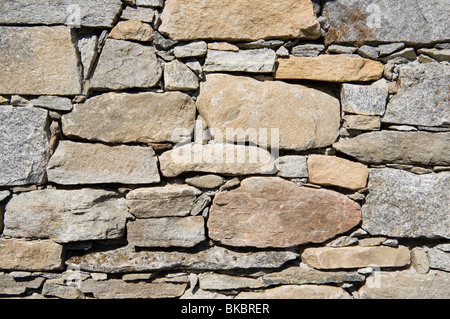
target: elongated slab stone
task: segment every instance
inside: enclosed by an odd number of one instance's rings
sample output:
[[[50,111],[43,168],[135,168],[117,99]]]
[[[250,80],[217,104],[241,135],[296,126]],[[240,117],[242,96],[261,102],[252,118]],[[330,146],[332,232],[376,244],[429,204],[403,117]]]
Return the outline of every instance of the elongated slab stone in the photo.
[[[393,131],[381,131],[363,134],[351,139],[341,141],[333,144],[334,148],[341,152],[351,156],[362,162],[376,164],[387,163],[410,164],[435,165],[450,165],[450,133],[405,132]]]
[[[211,134],[216,140],[221,139],[229,142],[240,141],[250,141],[262,147],[279,147],[280,149],[303,150],[328,146],[337,139],[340,125],[340,108],[339,101],[324,89],[324,91],[299,85],[288,84],[280,81],[270,81],[262,82],[246,77],[218,74],[211,74],[206,76],[206,81],[201,84],[200,94],[197,100],[197,107],[201,116],[205,119],[210,129]]]
[[[339,55],[320,55],[316,57],[301,57],[291,56],[286,59],[278,59],[278,68],[275,73],[275,79],[299,79],[332,82],[373,81],[381,78],[384,70],[383,65],[379,62],[355,56]]]
[[[244,50],[236,52],[228,51],[208,50],[207,56],[203,70],[206,72],[239,72],[262,73],[272,73],[275,69],[275,65],[276,55],[274,50],[263,48],[264,49]]]
[[[155,93],[147,92],[135,94],[121,93],[107,93],[88,99],[85,103],[76,104],[72,112],[62,116],[62,128],[65,135],[72,138],[82,138],[94,141],[100,141],[110,143],[161,143],[170,142],[177,143],[187,136],[174,134],[178,130],[183,129],[185,135],[193,134],[196,109],[193,100],[188,95],[178,92]]]
[[[117,194],[113,192],[93,189],[71,190],[63,190],[47,189],[14,195],[6,207],[4,235],[25,238],[49,238],[60,243],[65,243],[73,241],[95,240],[120,238],[124,235],[127,213],[127,208],[124,199],[116,199]]]
[[[8,239],[0,238],[0,269],[5,270],[43,271],[50,271],[60,269],[63,265],[63,246],[50,240],[40,240],[28,241],[16,239]]]
[[[307,0],[280,0],[276,1],[266,0],[257,0],[243,1],[235,0],[224,2],[220,0],[210,0],[206,2],[202,0],[167,0],[161,18],[160,32],[175,40],[191,40],[202,39],[215,40],[248,41],[263,39],[291,38],[316,39],[320,37],[320,25],[314,13],[311,1]]]
[[[240,188],[223,193],[219,193],[215,196],[207,224],[210,238],[226,245],[241,247],[247,246],[263,248],[268,247],[291,247],[307,243],[319,243],[349,230],[359,224],[361,217],[360,206],[345,196],[333,191],[300,187],[296,184],[277,177],[252,177],[242,181]]]
[[[0,275],[0,295],[5,296],[3,295],[14,296],[18,296],[26,292],[26,291],[39,288],[46,279],[38,277],[30,280],[22,281],[16,281],[12,276],[8,275]]]
[[[285,299],[283,300],[301,299],[351,299],[351,296],[340,287],[321,285],[287,285],[268,289],[259,292],[254,292],[250,291],[246,292],[240,292],[234,299]]]
[[[189,144],[163,153],[159,158],[161,171],[163,176],[168,177],[175,177],[188,172],[195,172],[214,173],[233,176],[238,175],[267,174],[274,174],[276,170],[273,157],[269,152],[261,148],[250,146],[227,144],[210,144],[206,145],[194,144]]]
[[[250,288],[254,289],[264,287],[263,283],[257,279],[252,278],[232,276],[223,274],[211,273],[204,273],[199,276],[199,285],[201,289],[206,290],[224,290],[243,289]]]
[[[7,25],[26,25],[30,24],[43,25],[65,24],[70,26],[81,27],[112,27],[115,20],[121,9],[122,4],[120,0],[85,0],[81,1],[67,0],[54,0],[45,2],[38,0],[16,0],[12,1],[2,1],[0,4],[0,24]]]
[[[412,1],[408,0],[401,0],[394,3],[389,0],[374,1],[370,0],[338,0],[325,2],[323,9],[323,15],[331,23],[325,38],[327,43],[354,43],[375,42],[382,43],[405,42],[411,44],[423,44],[438,41],[447,41],[450,37],[450,30],[446,25],[450,13],[450,9],[446,0],[429,1],[425,0]]]
[[[43,180],[44,176],[49,154],[48,145],[48,112],[39,108],[25,107],[0,106],[0,143],[1,147],[0,166],[0,186],[17,186],[31,184],[40,184]]]
[[[299,254],[288,251],[266,251],[247,253],[240,253],[217,246],[200,250],[193,251],[192,253],[171,251],[136,251],[129,246],[121,248],[102,252],[95,252],[89,253],[83,256],[74,256],[65,261],[68,266],[80,267],[82,270],[107,273],[142,272],[167,269],[215,270],[250,269],[255,268],[259,269],[270,268],[277,268],[289,261],[297,258]]]
[[[388,235],[386,236],[415,238],[422,237],[437,238],[441,237],[450,238],[450,218],[448,211],[450,204],[450,195],[448,191],[448,186],[450,182],[450,172],[443,172],[436,174],[417,175],[406,171],[388,168],[382,169],[370,169],[369,187],[370,191],[363,206],[363,228],[371,234]]]
[[[70,141],[61,141],[53,156],[50,159],[47,170],[48,180],[55,183],[66,185],[89,184],[114,183],[131,184],[145,184],[160,183],[160,178],[157,166],[157,159],[154,151],[151,147],[129,146],[124,145],[118,146],[108,146],[101,144],[92,144],[78,143]]]
[[[23,27],[1,26],[0,31],[0,68],[2,72],[0,79],[0,94],[41,95],[77,95],[81,93],[81,71],[79,67],[77,54],[73,43],[70,29],[62,26],[48,27]],[[7,3],[15,3],[15,1],[2,1],[2,4]],[[10,12],[0,15],[1,17],[8,16]]]

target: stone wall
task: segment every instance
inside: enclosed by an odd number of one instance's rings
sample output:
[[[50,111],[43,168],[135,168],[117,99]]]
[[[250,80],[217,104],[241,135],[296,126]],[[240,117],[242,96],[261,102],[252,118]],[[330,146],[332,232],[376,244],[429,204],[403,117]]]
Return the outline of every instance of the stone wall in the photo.
[[[20,0],[0,2],[0,298],[180,298],[184,299],[335,298],[450,298],[450,37],[448,0],[401,0],[315,0],[82,0]]]

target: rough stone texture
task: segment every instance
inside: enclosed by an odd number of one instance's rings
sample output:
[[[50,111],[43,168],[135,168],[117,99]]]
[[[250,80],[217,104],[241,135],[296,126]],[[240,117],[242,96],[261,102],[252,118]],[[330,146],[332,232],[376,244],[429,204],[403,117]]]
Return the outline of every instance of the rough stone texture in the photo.
[[[82,270],[98,272],[112,273],[135,272],[140,272],[164,269],[218,270],[247,269],[252,269],[277,268],[289,261],[297,258],[298,254],[287,251],[266,251],[241,253],[226,249],[222,247],[215,246],[210,248],[199,250],[194,253],[190,253],[169,251],[142,251],[136,252],[129,247],[126,247],[108,251],[100,252],[92,252],[82,256],[74,256],[67,260],[66,264],[81,268]]]
[[[49,238],[60,243],[76,241],[121,238],[125,232],[127,208],[124,200],[115,198],[117,194],[113,192],[92,189],[70,190],[62,190],[46,189],[14,195],[6,207],[4,235],[23,238]]]
[[[69,98],[54,96],[41,96],[41,97],[34,99],[30,100],[30,104],[34,105],[32,106],[58,111],[71,111],[72,109],[72,104],[70,99]]]
[[[157,166],[157,159],[152,148],[148,147],[132,146],[120,145],[122,146],[108,146],[101,144],[90,144],[78,143],[70,141],[61,141],[56,151],[50,160],[47,168],[48,180],[55,183],[66,185],[89,184],[114,183],[131,184],[143,184],[160,183],[160,178]]]
[[[0,31],[1,44],[0,49],[0,67],[2,74],[0,81],[0,94],[43,95],[76,95],[81,93],[81,71],[78,65],[78,60],[75,48],[73,44],[70,29],[62,26],[48,27],[9,27],[1,26]],[[0,14],[0,17],[9,16],[11,12]],[[1,1],[0,10],[4,5],[5,1]],[[15,1],[6,1],[6,3],[15,3]]]
[[[107,39],[100,57],[92,79],[90,85],[93,90],[121,90],[131,88],[150,88],[156,86],[161,78],[162,74],[162,69],[155,52],[155,48],[150,46],[145,46],[140,44],[127,41],[111,39]]]
[[[0,238],[0,269],[5,270],[49,271],[60,269],[63,265],[63,246],[50,240],[44,240],[28,241],[16,239],[8,239]]]
[[[388,86],[385,80],[380,80],[371,85],[366,85],[350,84],[346,83],[342,85],[341,96],[342,109],[344,112],[365,115],[384,115],[388,96]]]
[[[38,184],[43,181],[49,154],[48,145],[48,116],[47,111],[35,108],[25,107],[0,106],[0,143],[1,147],[0,166],[0,186],[15,186],[31,184]]]
[[[163,187],[144,188],[133,190],[126,195],[127,202],[131,213],[138,218],[171,217],[177,217],[188,216],[191,208],[195,201],[197,196],[201,194],[199,190],[193,187],[185,185],[168,185]]]
[[[148,24],[140,21],[134,20],[127,20],[125,21],[120,21],[112,30],[109,35],[110,38],[121,40],[127,40],[140,41],[145,42],[153,40],[153,31],[152,27]]]
[[[444,124],[450,124],[450,100],[448,95],[450,78],[450,67],[442,64],[436,63],[416,64],[415,63],[400,66],[399,71],[399,91],[389,102],[387,106],[386,113],[382,119],[383,123],[391,123],[412,125],[437,126]]]
[[[80,54],[81,62],[83,69],[83,79],[87,80],[86,79],[91,76],[91,74],[95,66],[96,60],[98,56],[99,52],[99,48],[100,44],[99,41],[100,37],[103,42],[103,38],[98,36],[94,31],[90,30],[84,30],[79,32],[78,38],[77,47]]]
[[[164,0],[136,0],[136,5],[140,6],[149,7],[162,7],[164,4]]]
[[[161,218],[139,219],[127,224],[127,240],[132,245],[140,247],[192,247],[205,240],[204,219],[202,216],[194,216],[190,217],[177,217]]]
[[[184,129],[188,135],[193,133],[194,123],[196,111],[195,104],[188,95],[178,92],[168,92],[162,93],[144,92],[136,94],[118,93],[112,92],[93,97],[80,104],[76,104],[72,112],[62,117],[62,128],[65,136],[72,138],[81,138],[93,141],[100,141],[110,143],[162,143],[169,142],[178,143],[187,136],[174,134],[177,129]]]
[[[122,4],[120,0],[86,0],[77,2],[72,0],[54,0],[49,2],[45,2],[38,0],[16,0],[12,1],[2,1],[0,4],[0,24],[7,25],[44,25],[65,24],[71,26],[98,27],[111,27],[121,9]]]
[[[450,292],[448,288],[450,284],[450,274],[445,272],[436,272],[425,275],[403,271],[401,272],[384,272],[378,273],[372,284],[367,284],[359,290],[359,295],[361,299],[446,299],[450,298]]]
[[[164,79],[165,89],[169,91],[173,91],[177,90],[184,91],[191,91],[195,90],[199,87],[199,83],[197,75],[187,66],[183,63],[177,60],[165,64],[164,69]]]
[[[430,263],[430,268],[442,270],[449,272],[450,272],[450,253],[443,251],[439,249],[429,249],[427,253]]]
[[[207,55],[208,45],[206,42],[202,41],[196,41],[198,42],[187,43],[189,44],[180,45],[175,47],[173,52],[175,56],[175,57],[179,58],[196,57],[201,57]]]
[[[229,51],[208,50],[208,52],[203,71],[208,72],[239,72],[262,73],[272,73],[275,69],[275,63],[276,55],[275,51],[267,48],[261,48],[263,49],[241,50],[237,52]]]
[[[192,40],[197,39],[243,41],[249,41],[262,39],[287,38],[317,39],[320,35],[320,25],[313,11],[312,3],[308,0],[280,0],[275,2],[270,0],[252,0],[243,2],[238,0],[225,2],[218,0],[212,0],[206,3],[202,0],[167,0],[161,17],[162,23],[159,29],[163,33],[176,40]]]
[[[313,57],[318,56],[324,49],[325,51],[325,46],[321,44],[304,44],[293,47],[291,51],[294,56],[298,56]]]
[[[278,176],[282,177],[293,178],[304,178],[308,177],[307,162],[307,156],[300,156],[292,155],[290,156],[283,156],[278,158],[275,162],[276,166],[278,170]]]
[[[199,288],[206,290],[226,290],[241,289],[252,288],[252,289],[264,287],[265,286],[262,282],[258,280],[253,278],[241,277],[227,275],[214,273],[204,273],[199,276]]]
[[[9,275],[0,275],[0,295],[14,295],[18,296],[28,291],[33,289],[37,289],[41,286],[45,279],[37,277],[30,280],[22,281],[17,281]]]
[[[348,130],[360,130],[369,131],[380,130],[381,126],[381,121],[380,117],[376,116],[356,115],[345,115],[343,118],[344,122],[343,127]]]
[[[159,157],[160,167],[162,175],[166,177],[175,177],[184,173],[193,172],[214,173],[226,175],[237,175],[272,174],[275,170],[275,165],[272,155],[264,149],[252,146],[237,145],[229,144],[210,144],[206,145],[194,144],[189,144],[164,153]]]
[[[292,299],[351,299],[351,296],[341,288],[332,286],[318,285],[287,285],[256,292],[240,292],[234,299],[285,299],[283,300]]]
[[[422,236],[431,238],[440,237],[450,238],[450,217],[448,213],[448,208],[450,204],[450,194],[445,190],[450,180],[450,172],[444,172],[437,174],[418,175],[401,170],[386,168],[382,169],[370,169],[369,187],[370,192],[363,207],[363,228],[371,234],[384,235],[395,237],[417,238]]]
[[[120,18],[126,20],[136,20],[149,23],[152,23],[154,19],[156,10],[151,8],[143,7],[137,7],[127,6],[122,12],[122,14]]]
[[[376,164],[386,163],[409,164],[434,165],[450,165],[450,133],[407,132],[395,131],[382,131],[366,133],[347,140],[343,140],[334,144],[333,147],[339,151],[353,157],[362,162]]]
[[[340,121],[340,109],[338,100],[326,90],[322,91],[312,88],[275,81],[262,82],[245,77],[220,74],[212,74],[206,76],[206,81],[201,84],[200,95],[197,100],[197,107],[201,116],[206,120],[212,134],[217,139],[221,138],[230,141],[250,141],[263,147],[279,147],[280,149],[303,150],[328,146],[334,142],[338,136]],[[274,130],[278,129],[279,141]],[[232,129],[236,129],[231,136],[226,131],[233,133]]]
[[[331,247],[309,248],[305,249],[301,256],[302,261],[312,267],[318,269],[341,269],[362,268],[371,266],[380,267],[403,267],[410,264],[410,253],[408,248],[404,246],[400,246],[396,248],[384,246],[368,247],[363,247],[356,246],[352,247],[345,247],[335,248]]]
[[[334,156],[316,155],[312,155],[308,156],[307,165],[309,177],[309,182],[316,184],[327,186],[336,186],[355,190],[364,188],[366,185],[369,173],[368,168],[364,165],[360,163],[354,162]]]
[[[84,294],[74,285],[67,285],[62,279],[56,278],[58,279],[50,279],[46,280],[42,288],[42,295],[49,297],[57,297],[63,299],[85,299]]]
[[[316,57],[299,57],[291,56],[286,59],[278,59],[279,66],[275,73],[275,79],[299,79],[332,82],[371,81],[380,79],[383,73],[383,65],[376,61],[355,56],[339,55],[321,55]]]
[[[423,54],[432,58],[439,62],[448,61],[450,61],[450,49],[446,49],[442,50],[434,48],[430,49],[424,48],[418,50],[418,54]]]
[[[359,205],[346,197],[333,191],[305,188],[279,178],[252,177],[242,181],[240,188],[224,193],[219,193],[215,196],[207,224],[210,238],[226,245],[242,247],[246,246],[257,247],[290,247],[311,242],[318,243],[331,238],[340,233],[348,231],[360,222],[361,218]]]
[[[413,1],[405,0],[393,2],[389,0],[382,0],[375,3],[371,0],[339,0],[335,1],[327,1],[324,6],[323,13],[330,23],[330,27],[325,39],[328,43],[395,42],[403,42],[411,44],[418,44],[446,40],[450,39],[450,32],[446,25],[450,11],[447,1],[443,0],[430,1],[424,0]]]
[[[216,188],[220,186],[224,183],[224,179],[220,176],[212,174],[207,174],[209,175],[198,176],[186,179],[186,183],[192,186],[204,189],[212,189]]]

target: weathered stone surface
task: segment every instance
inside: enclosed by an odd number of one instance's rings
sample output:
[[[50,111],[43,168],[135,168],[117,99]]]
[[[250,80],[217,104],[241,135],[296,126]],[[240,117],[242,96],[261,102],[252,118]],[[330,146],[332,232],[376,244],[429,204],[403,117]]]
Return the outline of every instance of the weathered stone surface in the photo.
[[[187,44],[181,45],[175,47],[173,52],[175,56],[175,57],[179,58],[196,57],[201,57],[207,55],[208,45],[206,42],[202,41],[195,41],[197,42],[192,42]]]
[[[221,74],[209,74],[201,85],[200,94],[197,100],[197,107],[201,116],[205,119],[215,140],[236,141],[249,141],[264,147],[279,147],[280,149],[305,150],[314,148],[325,147],[333,143],[337,139],[340,123],[340,112],[339,101],[326,90],[323,91],[299,85],[288,84],[280,81],[269,81],[261,82],[250,78]]]
[[[398,93],[392,97],[387,106],[386,113],[382,119],[383,123],[391,123],[412,125],[437,126],[444,124],[450,124],[450,101],[448,97],[448,84],[450,81],[450,67],[442,64],[436,63],[417,64],[413,63],[400,66],[399,71],[399,79],[400,87]]]
[[[377,59],[378,59],[380,52],[380,50],[376,47],[366,45],[362,45],[358,50],[358,54],[364,57],[376,60]]]
[[[261,280],[266,286],[275,285],[281,285],[279,284],[288,285],[315,284],[339,283],[354,282],[365,282],[365,277],[355,272],[331,272],[319,271],[311,269],[306,269],[299,267],[291,267],[279,272],[277,272],[264,275]]]
[[[199,83],[197,75],[187,66],[183,63],[177,60],[173,61],[165,64],[164,69],[164,79],[165,89],[169,91],[173,91],[177,90],[184,91],[191,91],[195,90],[199,87]]]
[[[209,299],[233,299],[233,296],[225,295],[210,291],[206,291],[198,288],[192,289],[194,288],[190,288],[185,291],[185,293],[178,299],[191,299],[189,300],[196,299],[200,300]]]
[[[111,273],[136,272],[141,272],[162,269],[179,269],[220,270],[245,269],[256,268],[260,269],[269,268],[276,268],[281,266],[288,261],[296,259],[298,254],[287,251],[266,251],[246,253],[242,253],[236,252],[217,246],[196,251],[192,253],[160,251],[141,251],[137,252],[129,246],[123,248],[102,252],[95,252],[89,253],[83,256],[74,256],[67,260],[66,264],[80,267],[82,270]]]
[[[127,41],[111,39],[107,39],[99,59],[97,66],[90,84],[92,89],[97,90],[121,90],[131,88],[150,88],[156,86],[161,78],[162,74],[162,69],[155,52],[155,48],[150,46],[145,46],[140,44]]]
[[[384,62],[382,63],[387,63],[388,61],[393,60],[399,58],[406,59],[406,61],[415,61],[417,58],[417,56],[414,49],[412,48],[406,48],[402,50],[398,52],[397,52],[385,57],[380,58],[380,61]]]
[[[333,147],[340,152],[347,154],[365,163],[379,164],[384,163],[411,164],[434,165],[450,165],[450,133],[407,132],[397,131],[381,131],[362,134],[357,137],[335,143]]]
[[[98,36],[94,31],[90,30],[83,30],[79,32],[78,37],[77,47],[80,54],[81,63],[83,68],[83,79],[87,79],[91,74],[93,69],[94,69],[99,52],[99,48],[103,43],[100,44],[98,40],[103,41],[103,36]]]
[[[162,7],[164,4],[164,0],[136,0],[136,4],[137,6],[152,7]]]
[[[307,165],[308,168],[309,182],[316,184],[327,186],[336,186],[355,190],[363,188],[366,186],[367,180],[369,173],[368,167],[360,163],[354,162],[341,158],[333,156],[317,155],[313,154],[313,155],[308,156]]]
[[[140,41],[145,42],[153,40],[153,31],[152,27],[148,24],[140,21],[134,20],[126,20],[124,21],[120,21],[112,30],[109,35],[110,38],[121,40],[127,40]]]
[[[343,288],[323,285],[287,285],[269,289],[258,292],[240,292],[234,299],[351,299],[351,296],[342,289]]]
[[[450,238],[450,217],[447,210],[450,205],[450,196],[446,189],[450,179],[450,172],[444,172],[437,174],[418,175],[401,170],[385,168],[383,169],[370,169],[369,187],[370,192],[366,199],[366,203],[363,207],[363,228],[371,234],[384,235],[395,237],[407,237],[411,238],[422,237],[443,237]]]
[[[48,27],[8,27],[2,26],[0,30],[1,45],[0,50],[0,68],[3,72],[0,81],[0,94],[43,95],[77,95],[81,93],[81,73],[78,64],[77,54],[73,44],[70,29],[62,26]],[[0,12],[5,4],[16,3],[15,1],[3,1],[0,5]],[[0,17],[9,16],[13,11],[1,14]]]
[[[305,249],[301,256],[302,261],[312,267],[318,269],[343,269],[362,268],[370,266],[383,267],[402,267],[408,265],[410,262],[410,253],[408,248],[404,246],[400,246],[396,248],[384,246],[368,247],[353,246],[351,247],[345,247],[335,248],[331,247],[309,248]]]
[[[170,142],[177,143],[186,137],[175,134],[177,129],[185,129],[187,135],[193,133],[196,110],[194,101],[187,95],[179,92],[169,92],[161,93],[145,92],[134,94],[112,92],[93,97],[80,104],[76,104],[72,112],[62,116],[62,127],[64,135],[71,138],[81,138],[93,141],[100,141],[110,143],[161,143]]]
[[[262,282],[258,280],[253,278],[232,276],[228,275],[213,273],[203,273],[199,275],[199,288],[206,290],[224,290],[243,289],[252,288],[252,289],[264,287],[265,286]]]
[[[229,51],[237,52],[239,51],[239,47],[233,44],[226,42],[215,42],[211,43],[208,43],[207,48],[210,50]]]
[[[344,123],[343,127],[348,130],[362,130],[369,131],[380,130],[381,126],[381,121],[380,117],[376,116],[356,115],[346,115],[343,117]]]
[[[404,0],[393,3],[389,0],[385,0],[374,2],[370,0],[339,0],[335,1],[327,1],[324,6],[323,13],[330,23],[330,28],[325,38],[327,43],[395,42],[403,42],[413,44],[421,44],[450,39],[450,32],[446,25],[450,11],[447,1],[441,0],[431,2],[424,0],[414,1]]]
[[[1,147],[0,166],[0,186],[15,186],[42,183],[48,158],[48,115],[47,111],[41,109],[26,107],[0,106],[0,143]]]
[[[16,270],[39,271],[50,271],[60,269],[63,264],[63,246],[50,240],[44,240],[28,241],[16,239],[8,239],[0,238],[0,269],[5,270]]]
[[[428,56],[434,59],[439,62],[448,61],[450,61],[450,49],[444,49],[442,50],[434,48],[429,49],[427,48],[422,48],[418,50],[418,54],[423,54]]]
[[[308,177],[307,164],[307,156],[287,155],[289,156],[282,156],[278,158],[275,162],[276,166],[278,170],[278,176],[290,178],[304,178]]]
[[[293,47],[291,51],[294,56],[298,56],[313,57],[318,56],[321,52],[325,50],[325,46],[321,44],[301,44],[303,45],[298,45],[294,47]]]
[[[0,4],[0,24],[7,25],[46,25],[65,24],[70,26],[101,27],[111,27],[120,11],[122,4],[120,0],[86,0],[78,2],[71,0],[57,0],[46,2],[35,0],[16,0],[14,1],[2,1]]]
[[[185,185],[168,185],[163,187],[144,188],[133,190],[126,195],[127,203],[131,213],[138,218],[171,217],[177,217],[188,216],[197,196],[201,194],[201,191],[193,187]]]
[[[172,283],[154,283],[142,282],[132,283],[116,279],[112,279],[104,281],[97,281],[90,279],[81,282],[80,290],[84,293],[89,293],[94,295],[94,297],[101,299],[149,299],[172,298],[180,297],[185,291],[187,284],[183,283],[176,284]]]
[[[164,153],[159,157],[160,167],[162,175],[166,177],[175,177],[188,172],[193,172],[214,173],[233,176],[238,175],[266,174],[270,174],[274,173],[275,169],[274,161],[272,155],[267,151],[261,148],[250,146],[226,144],[210,144],[206,145],[194,144],[189,144]]]
[[[289,38],[317,39],[320,35],[320,25],[313,11],[312,3],[308,0],[280,0],[275,2],[270,0],[231,1],[225,2],[218,0],[211,0],[207,4],[201,0],[168,0],[161,16],[162,24],[159,29],[163,33],[176,40],[192,40],[197,39],[243,41],[249,41],[262,39]]]
[[[33,289],[37,289],[41,286],[45,279],[43,278],[32,278],[31,280],[21,281],[23,280],[17,281],[11,276],[9,275],[0,275],[0,296],[7,295],[15,295],[17,296],[22,294],[29,290]]]
[[[71,111],[72,109],[72,104],[70,99],[69,98],[54,96],[41,96],[38,98],[30,100],[30,104],[34,105],[32,106],[58,111]]]
[[[131,184],[143,184],[160,183],[160,178],[157,166],[157,159],[152,148],[148,147],[130,146],[123,145],[119,146],[108,146],[101,144],[92,144],[78,143],[70,141],[61,141],[53,156],[50,159],[47,170],[48,180],[55,183],[65,185],[88,184],[114,183]]]
[[[426,249],[425,249],[421,247],[416,247],[411,250],[411,265],[415,270],[417,273],[421,274],[425,274],[429,272],[430,264],[427,254]]]
[[[450,299],[450,292],[448,288],[450,284],[450,274],[445,272],[435,272],[425,275],[403,271],[401,272],[381,272],[372,280],[375,282],[370,282],[362,287],[359,291],[359,295],[361,299]]]
[[[50,279],[46,280],[42,288],[42,295],[49,297],[55,297],[63,299],[84,299],[85,297],[83,293],[74,285],[67,285],[63,280],[59,279]]]
[[[341,96],[342,110],[347,113],[351,113],[363,115],[384,115],[388,96],[388,86],[385,80],[380,80],[371,85],[350,84],[346,83],[342,85]]]
[[[69,190],[46,189],[14,195],[6,207],[4,235],[25,238],[49,238],[60,243],[76,241],[120,238],[124,235],[127,211],[125,200],[115,198],[118,194],[108,191],[91,189]]]
[[[443,250],[433,248],[428,250],[427,253],[430,263],[430,268],[442,270],[449,272],[450,272],[450,254],[449,252],[441,251]]]
[[[216,188],[220,186],[224,183],[224,179],[221,176],[212,174],[207,174],[209,175],[195,176],[197,177],[188,178],[186,179],[186,183],[192,186],[204,189],[212,189]]]
[[[244,50],[237,51],[239,52],[228,51],[208,50],[208,52],[203,70],[206,72],[239,72],[262,73],[272,73],[275,69],[275,63],[276,55],[275,51],[267,48],[262,49]]]
[[[268,178],[262,177],[252,177],[242,181],[240,188],[224,193],[219,193],[215,196],[207,224],[210,238],[226,245],[242,247],[246,246],[255,247],[291,247],[309,242],[319,243],[349,230],[358,224],[361,219],[360,207],[357,203],[352,201],[347,197],[332,191],[300,187],[293,183],[277,177]]]
[[[144,22],[151,23],[153,22],[155,16],[156,10],[151,8],[145,7],[137,7],[127,6],[122,12],[122,14],[120,18],[126,20],[136,20]]]
[[[404,48],[406,44],[402,43],[392,43],[390,44],[385,44],[378,46],[380,56],[386,56],[391,54],[395,52]]]
[[[201,216],[192,216],[188,217],[177,217],[161,218],[139,219],[136,220],[127,224],[127,239],[130,244],[139,247],[192,247],[205,240],[205,235],[204,218]]]
[[[299,57],[291,56],[286,59],[278,59],[279,66],[275,73],[275,79],[300,79],[320,81],[333,82],[371,81],[380,79],[384,69],[381,63],[368,59],[355,56],[345,55],[322,55],[315,57]]]

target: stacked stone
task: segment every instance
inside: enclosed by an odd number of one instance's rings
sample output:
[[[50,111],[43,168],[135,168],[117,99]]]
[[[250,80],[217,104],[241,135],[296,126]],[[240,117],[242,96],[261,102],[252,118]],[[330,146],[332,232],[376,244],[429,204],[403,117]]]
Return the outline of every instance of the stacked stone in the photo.
[[[399,1],[339,0],[322,3],[308,0],[207,0],[87,0],[79,4],[69,0],[60,0],[44,4],[37,0],[21,0],[0,2],[0,235],[0,297],[39,298],[180,298],[184,299],[333,298],[450,298],[450,197],[448,189],[450,182],[450,30],[446,27],[450,10],[445,1],[405,0]]]

